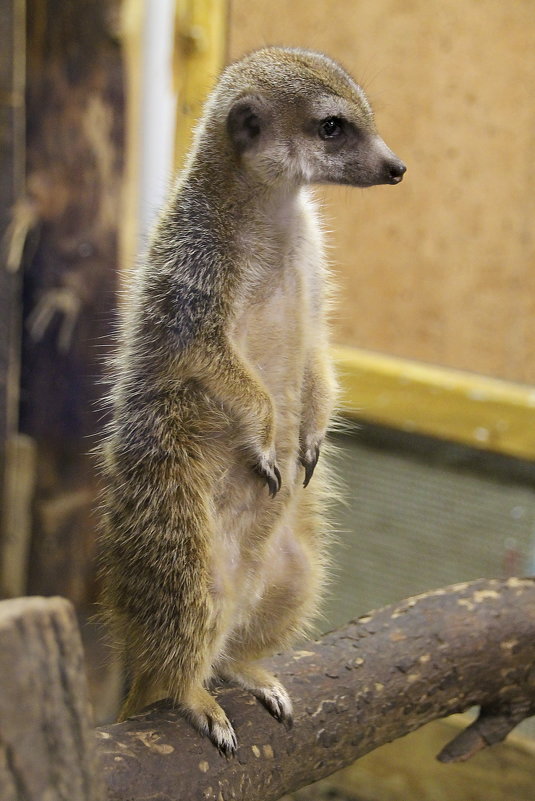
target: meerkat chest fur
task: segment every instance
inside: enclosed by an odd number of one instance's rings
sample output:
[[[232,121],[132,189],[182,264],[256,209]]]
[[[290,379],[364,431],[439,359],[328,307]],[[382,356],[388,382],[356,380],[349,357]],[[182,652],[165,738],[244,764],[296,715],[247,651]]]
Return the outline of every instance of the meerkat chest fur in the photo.
[[[322,302],[326,281],[321,228],[316,207],[309,190],[302,189],[295,195],[280,198],[276,207],[268,206],[264,215],[253,218],[241,233],[239,245],[245,265],[242,293],[231,330],[231,337],[240,353],[258,373],[270,393],[274,405],[276,442],[285,450],[293,450],[297,466],[297,449],[303,399],[303,379],[308,350],[314,343],[314,330],[325,323]]]

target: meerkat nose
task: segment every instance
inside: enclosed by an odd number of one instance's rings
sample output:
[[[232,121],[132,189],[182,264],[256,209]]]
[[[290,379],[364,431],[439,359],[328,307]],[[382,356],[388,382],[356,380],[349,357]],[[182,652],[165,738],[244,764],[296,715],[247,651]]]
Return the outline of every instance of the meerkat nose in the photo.
[[[396,184],[402,181],[403,176],[406,171],[406,166],[403,162],[398,159],[394,160],[396,161],[392,161],[387,164],[387,172],[390,184]]]

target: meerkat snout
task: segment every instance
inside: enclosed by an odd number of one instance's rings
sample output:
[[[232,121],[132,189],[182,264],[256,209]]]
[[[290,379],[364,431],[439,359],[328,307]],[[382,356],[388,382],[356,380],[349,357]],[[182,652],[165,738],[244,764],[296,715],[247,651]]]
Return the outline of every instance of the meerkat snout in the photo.
[[[396,162],[391,162],[387,167],[387,173],[390,179],[388,183],[396,184],[402,181],[404,173],[406,172],[406,166],[399,160],[394,161]]]
[[[377,160],[377,169],[379,174],[375,183],[396,184],[401,182],[406,171],[406,165],[391,151],[382,138],[376,135],[373,139],[371,150]],[[379,180],[382,173],[383,180]]]

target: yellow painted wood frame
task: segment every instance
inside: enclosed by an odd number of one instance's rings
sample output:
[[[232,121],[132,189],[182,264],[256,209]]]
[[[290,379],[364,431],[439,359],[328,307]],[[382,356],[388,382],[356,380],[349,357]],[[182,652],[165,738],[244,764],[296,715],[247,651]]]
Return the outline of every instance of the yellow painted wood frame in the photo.
[[[225,62],[227,48],[228,0],[176,0],[175,37],[173,68],[175,87],[178,97],[175,148],[175,164],[179,169],[190,146],[192,131],[199,117],[204,102]]]
[[[429,435],[526,459],[535,459],[535,387],[511,383],[466,372],[423,364],[344,346],[335,346],[333,352],[341,384],[341,410],[349,416],[411,432]]]
[[[175,39],[172,64],[174,84],[178,97],[175,139],[175,165],[179,167],[190,145],[192,131],[200,113],[205,98],[224,64],[227,49],[228,0],[175,0]],[[123,197],[124,214],[120,232],[120,263],[125,275],[134,262],[138,243],[138,229],[141,91],[143,63],[143,32],[148,0],[124,0],[121,4],[120,33],[124,56],[127,92],[126,97],[126,160]]]

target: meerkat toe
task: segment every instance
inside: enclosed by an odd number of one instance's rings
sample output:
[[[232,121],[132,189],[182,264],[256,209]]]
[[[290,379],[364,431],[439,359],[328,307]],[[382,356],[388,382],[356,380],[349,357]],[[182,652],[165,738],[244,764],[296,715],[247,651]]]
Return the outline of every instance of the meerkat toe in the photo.
[[[210,714],[193,713],[189,709],[186,714],[189,719],[197,730],[202,734],[208,737],[216,748],[225,756],[233,756],[236,752],[238,745],[237,737],[233,727],[223,711],[215,717]]]
[[[206,689],[198,687],[191,694],[186,701],[182,701],[180,706],[184,714],[200,734],[207,736],[223,755],[228,756],[234,755],[238,746],[238,741],[233,727],[222,708]]]
[[[270,673],[259,665],[248,663],[232,662],[220,665],[218,669],[219,676],[227,681],[233,681],[251,693],[262,703],[275,719],[284,724],[288,730],[293,724],[293,709],[291,700],[283,685]]]
[[[282,480],[280,472],[278,467],[276,464],[273,466],[273,470],[275,477],[275,484],[276,488],[273,492],[272,498],[280,489],[282,484]]]
[[[305,478],[303,483],[303,487],[307,487],[311,479],[319,459],[321,442],[321,438],[315,438],[306,443],[302,450],[299,460],[305,470]]]
[[[259,689],[254,692],[255,695],[267,709],[274,718],[285,725],[289,730],[293,724],[293,709],[291,700],[288,694],[282,685],[276,685]]]
[[[280,471],[275,461],[275,457],[271,455],[262,454],[252,469],[267,483],[270,496],[274,498],[277,493],[281,488],[282,482]]]
[[[208,735],[211,741],[225,757],[229,757],[234,756],[237,750],[238,740],[234,730],[228,719],[224,725],[220,722],[209,719],[208,724]]]

